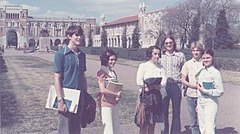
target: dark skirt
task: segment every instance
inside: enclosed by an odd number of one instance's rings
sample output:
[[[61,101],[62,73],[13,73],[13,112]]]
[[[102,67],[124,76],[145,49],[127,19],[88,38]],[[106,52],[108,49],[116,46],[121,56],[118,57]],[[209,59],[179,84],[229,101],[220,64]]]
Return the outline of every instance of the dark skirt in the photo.
[[[145,107],[146,123],[148,124],[152,124],[161,122],[163,118],[162,109],[162,96],[160,92],[160,90],[159,90],[154,89],[144,93],[141,93],[140,96],[140,101],[145,103]]]

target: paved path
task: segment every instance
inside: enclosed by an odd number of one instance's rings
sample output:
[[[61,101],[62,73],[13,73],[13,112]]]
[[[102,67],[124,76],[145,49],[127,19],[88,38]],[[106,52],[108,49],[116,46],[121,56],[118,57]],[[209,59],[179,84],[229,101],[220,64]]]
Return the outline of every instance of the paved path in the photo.
[[[224,94],[220,99],[220,104],[219,111],[217,119],[217,134],[230,134],[240,132],[240,118],[238,115],[240,112],[239,102],[240,100],[240,85],[235,85],[227,83],[224,83],[225,92]],[[134,90],[138,88],[135,84],[135,77],[137,69],[138,62],[127,60],[125,60],[126,64],[132,63],[131,64],[131,66],[129,66],[117,64],[115,68],[118,73],[119,80],[123,83],[124,83],[125,87],[130,90]],[[87,66],[88,72],[87,70],[87,75],[95,76],[96,72],[98,69],[100,65],[100,61],[96,60],[98,56],[87,55]],[[188,115],[187,111],[185,97],[182,102],[181,116],[182,126],[182,131],[186,130],[184,127],[188,125]],[[133,123],[129,123],[126,125],[121,125],[122,134],[133,134],[137,133],[138,129]],[[29,53],[24,55],[29,55],[36,56],[48,61],[53,61],[53,53]],[[86,134],[91,134],[100,133],[101,131],[101,127],[91,127],[83,129],[83,134],[88,133]],[[24,53],[18,52],[14,50],[6,50],[6,54],[4,55],[11,55],[22,54]],[[159,127],[157,127],[156,131],[159,131]],[[55,131],[51,132],[55,134]]]

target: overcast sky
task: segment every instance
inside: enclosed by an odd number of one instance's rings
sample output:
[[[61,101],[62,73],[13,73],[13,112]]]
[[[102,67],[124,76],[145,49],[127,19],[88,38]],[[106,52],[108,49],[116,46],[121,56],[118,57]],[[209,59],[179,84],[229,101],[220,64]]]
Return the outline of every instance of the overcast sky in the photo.
[[[138,15],[139,5],[140,2],[144,2],[147,7],[147,12],[149,11],[153,11],[166,8],[171,7],[184,0],[0,0],[0,6],[7,5],[19,5],[24,7],[22,8],[27,8],[29,11],[29,16],[38,17],[62,17],[67,18],[68,16],[74,18],[80,18],[93,17],[97,19],[97,22],[103,13],[106,17],[106,21],[109,22],[122,17],[133,15]]]

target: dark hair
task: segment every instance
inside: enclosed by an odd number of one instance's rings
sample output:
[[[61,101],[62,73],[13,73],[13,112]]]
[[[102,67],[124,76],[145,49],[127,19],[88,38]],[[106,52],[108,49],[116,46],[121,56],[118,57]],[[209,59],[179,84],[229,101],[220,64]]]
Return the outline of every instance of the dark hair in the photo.
[[[75,33],[76,34],[80,35],[81,37],[83,35],[83,31],[81,27],[79,26],[71,25],[73,26],[69,26],[68,29],[67,29],[65,34],[66,34],[67,37],[68,35],[71,36]]]
[[[208,54],[212,56],[214,58],[212,64],[215,68],[219,69],[219,68],[216,63],[215,60],[214,55],[214,51],[211,49],[205,49],[203,52],[203,54]]]
[[[152,53],[154,49],[156,49],[160,50],[160,57],[161,55],[161,49],[157,46],[151,46],[147,48],[146,52],[146,56],[148,60],[152,58]]]
[[[212,49],[205,49],[203,52],[203,54],[208,54],[212,56],[214,59],[214,53]]]
[[[107,66],[109,60],[109,56],[110,57],[114,55],[115,55],[117,60],[117,54],[111,49],[106,49],[100,56],[101,65]]]
[[[173,42],[173,47],[174,51],[178,51],[176,49],[176,42],[173,36],[169,35],[165,36],[162,42],[161,48],[162,48],[166,49],[164,47],[166,46],[164,45],[167,38],[168,40],[168,38],[171,39]]]

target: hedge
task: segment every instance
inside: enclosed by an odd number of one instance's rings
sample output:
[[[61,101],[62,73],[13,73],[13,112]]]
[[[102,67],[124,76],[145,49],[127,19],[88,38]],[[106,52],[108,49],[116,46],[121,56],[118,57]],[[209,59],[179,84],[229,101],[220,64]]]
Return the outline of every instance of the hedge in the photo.
[[[216,59],[216,66],[220,69],[234,71],[240,71],[240,50],[238,49],[234,50],[222,49],[224,50],[218,49],[220,50],[214,50],[215,55]],[[145,61],[146,59],[145,54],[146,48],[142,49],[126,48],[110,48],[113,49],[118,55],[118,57],[126,59],[141,61]],[[81,47],[81,51],[82,49],[86,54],[99,55],[107,48],[99,47]],[[191,51],[188,49],[179,50],[185,54],[187,60],[189,60],[191,57]]]

